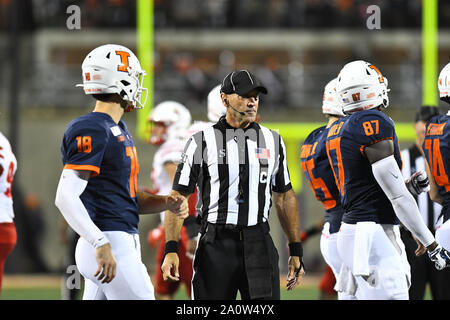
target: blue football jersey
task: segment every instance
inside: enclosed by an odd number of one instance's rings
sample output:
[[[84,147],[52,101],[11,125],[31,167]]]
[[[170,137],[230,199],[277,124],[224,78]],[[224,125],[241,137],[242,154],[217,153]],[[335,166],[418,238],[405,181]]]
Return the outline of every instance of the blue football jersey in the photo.
[[[430,168],[433,179],[438,188],[439,195],[442,197],[442,213],[444,222],[450,218],[450,185],[448,177],[450,170],[450,115],[440,115],[431,118],[426,127],[426,134],[423,146],[424,153]]]
[[[394,157],[400,169],[402,168],[400,149],[393,122],[388,116],[377,110],[365,110],[353,114],[347,117],[342,118],[330,128],[327,138],[327,148],[328,156],[331,162],[334,175],[340,192],[341,202],[345,212],[342,219],[344,223],[354,224],[361,221],[371,221],[381,224],[398,224],[398,220],[392,207],[391,203],[377,182],[372,172],[372,168],[365,154],[365,147],[383,140],[390,139],[394,144]]]
[[[139,167],[135,144],[124,121],[120,121],[117,125],[107,113],[93,112],[82,116],[70,122],[64,134],[61,146],[62,160],[65,169],[87,170],[92,172],[86,188],[80,197],[94,223],[103,231],[122,231],[130,233],[138,233],[138,220],[139,222],[137,195],[137,182]]]
[[[341,222],[343,211],[341,205],[339,191],[336,184],[327,154],[326,147],[326,140],[329,129],[324,126],[318,128],[311,132],[305,140],[301,148],[301,152],[300,156],[302,169],[307,180],[317,200],[321,201],[325,210],[325,222],[330,222],[330,233],[338,232]]]

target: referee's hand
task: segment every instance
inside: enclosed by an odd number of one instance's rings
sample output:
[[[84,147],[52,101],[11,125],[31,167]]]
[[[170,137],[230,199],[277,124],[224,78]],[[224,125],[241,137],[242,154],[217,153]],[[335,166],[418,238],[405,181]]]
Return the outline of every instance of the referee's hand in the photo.
[[[286,283],[287,290],[293,290],[300,282],[300,280],[303,276],[305,272],[298,256],[290,256],[288,262],[288,274],[286,279],[287,281],[287,285]]]
[[[186,198],[187,197],[176,195],[169,195],[167,198],[167,206],[170,211],[177,215],[180,219],[184,219],[188,217],[189,215],[189,211],[188,202]]]
[[[161,268],[163,275],[164,282],[165,281],[169,281],[173,282],[175,281],[179,281],[180,276],[179,275],[179,259],[178,254],[174,252],[170,252],[165,255]]]

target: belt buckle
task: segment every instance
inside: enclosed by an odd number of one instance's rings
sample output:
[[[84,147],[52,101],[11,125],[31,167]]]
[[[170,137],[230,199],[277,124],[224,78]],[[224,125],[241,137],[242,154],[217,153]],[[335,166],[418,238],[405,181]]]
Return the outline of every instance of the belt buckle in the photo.
[[[225,225],[225,227],[224,229],[235,234],[239,234],[239,240],[243,241],[243,231],[244,227],[243,226],[235,225]]]

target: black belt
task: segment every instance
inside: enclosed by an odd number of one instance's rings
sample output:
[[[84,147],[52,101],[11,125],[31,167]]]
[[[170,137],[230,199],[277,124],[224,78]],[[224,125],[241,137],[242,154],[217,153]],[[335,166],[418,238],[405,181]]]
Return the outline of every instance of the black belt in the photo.
[[[215,224],[207,222],[202,225],[201,231],[202,235],[206,233],[206,240],[212,241],[217,238],[218,239],[232,238],[240,241],[244,240],[246,234],[250,235],[254,232],[261,232],[266,233],[270,231],[270,228],[268,222],[266,222],[251,226],[245,226],[226,224]]]

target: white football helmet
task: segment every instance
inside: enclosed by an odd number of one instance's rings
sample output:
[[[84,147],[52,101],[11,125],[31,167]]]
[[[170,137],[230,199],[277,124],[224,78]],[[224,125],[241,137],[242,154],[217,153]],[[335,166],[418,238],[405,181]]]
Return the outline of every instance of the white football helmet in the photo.
[[[439,75],[438,84],[440,99],[449,103],[450,103],[450,63],[448,63],[441,71]]]
[[[164,101],[154,107],[151,114],[148,119],[149,122],[160,122],[164,124],[166,128],[165,132],[161,137],[153,136],[150,137],[150,144],[159,145],[169,140],[176,139],[184,139],[191,122],[191,115],[188,109],[178,102],[172,101]]]
[[[322,110],[323,114],[327,114],[341,117],[344,116],[342,109],[339,103],[338,98],[336,91],[336,78],[332,80],[325,86],[323,95],[323,99]]]
[[[220,91],[221,85],[218,85],[212,89],[208,95],[207,102],[207,113],[208,119],[212,122],[217,123],[221,116],[222,116],[226,114],[226,108],[223,104],[220,95]]]
[[[387,108],[389,104],[388,92],[391,91],[387,88],[388,81],[375,66],[365,61],[359,60],[348,63],[344,66],[337,77],[336,86],[336,91],[339,98],[340,105],[344,114],[350,114],[354,112],[371,109],[381,106]]]
[[[145,72],[141,67],[139,60],[131,50],[121,45],[107,44],[96,48],[87,55],[82,64],[83,84],[78,84],[79,87],[83,87],[86,94],[106,94],[117,93],[124,100],[130,103],[126,111],[130,111],[134,108],[140,109],[144,107],[147,97],[148,89],[142,87]],[[145,92],[144,102],[141,102],[141,94]]]

